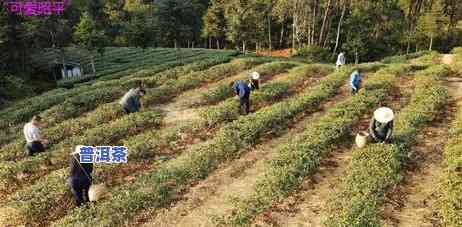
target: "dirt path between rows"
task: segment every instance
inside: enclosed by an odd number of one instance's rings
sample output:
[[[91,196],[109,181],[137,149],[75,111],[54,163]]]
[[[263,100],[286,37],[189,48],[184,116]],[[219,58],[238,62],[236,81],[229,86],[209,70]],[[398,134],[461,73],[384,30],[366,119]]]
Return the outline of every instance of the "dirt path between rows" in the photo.
[[[462,102],[462,79],[455,77],[447,77],[445,84],[448,88],[451,99],[447,108],[443,114],[442,114],[418,135],[418,143],[414,148],[410,163],[406,166],[403,183],[388,193],[387,202],[385,205],[384,226],[441,226],[434,211],[435,195],[434,193],[435,187],[438,183],[439,175],[443,170],[443,158],[444,146],[448,139],[448,131],[452,120],[457,109],[457,102]],[[442,55],[441,63],[449,65],[453,63],[453,55]]]
[[[413,151],[410,162],[406,164],[402,183],[387,193],[386,200],[384,207],[384,226],[417,226],[421,227],[426,226],[439,226],[438,221],[432,209],[434,201],[433,191],[438,182],[439,176],[442,170],[442,156],[444,148],[448,138],[448,126],[453,116],[452,111],[456,111],[453,102],[446,113],[442,114],[420,133],[417,137],[418,144],[413,147]]]
[[[321,161],[319,170],[313,175],[304,180],[300,188],[283,201],[276,203],[267,211],[259,216],[255,219],[254,226],[322,226],[322,219],[326,213],[326,205],[327,201],[335,191],[336,187],[345,175],[352,156],[351,150],[354,138],[352,137],[351,143],[344,144],[335,148]],[[397,111],[407,104],[414,88],[413,78],[409,76],[402,76],[396,84],[400,88],[393,89],[389,97],[381,104],[387,106]],[[353,129],[353,136],[356,132],[367,130],[373,109],[369,113],[363,116]]]
[[[242,198],[251,194],[257,179],[261,178],[265,171],[266,165],[266,161],[274,158],[277,154],[277,145],[289,142],[295,136],[293,135],[303,131],[305,126],[313,119],[322,115],[323,111],[331,106],[341,97],[345,97],[349,92],[346,85],[340,90],[340,94],[331,99],[323,104],[322,110],[311,115],[296,123],[292,124],[290,129],[281,137],[273,139],[268,139],[260,145],[240,158],[228,163],[211,175],[204,181],[193,187],[179,199],[178,203],[169,208],[156,213],[152,218],[150,223],[146,223],[145,226],[216,226],[216,218],[227,215],[232,210],[233,206],[230,198],[237,197]]]

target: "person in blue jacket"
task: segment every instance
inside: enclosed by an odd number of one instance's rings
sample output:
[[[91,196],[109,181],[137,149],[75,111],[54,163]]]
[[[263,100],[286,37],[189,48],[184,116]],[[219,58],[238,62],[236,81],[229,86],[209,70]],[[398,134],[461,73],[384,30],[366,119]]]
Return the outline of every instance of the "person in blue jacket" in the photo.
[[[360,70],[358,69],[354,71],[353,72],[351,75],[350,80],[351,92],[352,94],[356,94],[360,88],[361,83],[361,79]]]
[[[138,88],[133,88],[128,91],[122,98],[119,103],[122,107],[122,110],[127,114],[137,112],[141,109],[142,105],[141,101],[141,97],[145,95],[146,91],[140,86],[136,87]]]
[[[81,163],[80,160],[80,153],[79,153],[81,145],[76,146],[75,150],[70,156],[70,176],[68,179],[71,191],[75,199],[76,205],[79,206],[89,201],[89,194],[88,194],[92,181],[93,163]]]
[[[239,98],[240,102],[240,109],[241,113],[243,112],[246,116],[250,111],[250,94],[252,90],[260,89],[259,88],[259,75],[257,72],[253,72],[251,76],[250,82],[248,84],[245,82],[241,80],[236,81],[231,83],[232,88],[235,93]]]

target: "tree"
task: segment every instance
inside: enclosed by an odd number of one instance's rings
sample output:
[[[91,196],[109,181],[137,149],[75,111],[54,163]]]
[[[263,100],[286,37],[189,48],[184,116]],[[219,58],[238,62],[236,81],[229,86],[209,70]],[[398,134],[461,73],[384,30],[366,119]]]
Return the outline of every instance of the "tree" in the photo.
[[[227,35],[227,39],[232,42],[236,44],[237,49],[239,44],[242,44],[242,51],[246,53],[246,48],[248,43],[252,41],[256,42],[259,38],[258,36],[264,34],[265,23],[261,24],[261,21],[265,21],[264,12],[261,8],[262,5],[257,1],[249,1],[231,0],[226,2],[225,7],[225,14],[227,25],[228,30]]]
[[[184,40],[190,41],[194,39],[195,34],[195,30],[194,26],[197,26],[197,22],[195,18],[199,17],[199,19],[201,18],[195,10],[195,6],[193,5],[191,1],[183,0],[159,0],[156,5],[157,6],[154,15],[156,16],[159,28],[161,42],[166,46],[172,46],[176,48],[178,47],[178,43]],[[200,35],[199,31],[197,34]]]
[[[139,9],[132,14],[131,20],[123,24],[123,33],[127,42],[129,46],[141,47],[144,51],[147,47],[152,45],[155,40],[155,34],[157,29],[154,24],[154,19],[148,16],[148,10],[144,9]]]
[[[96,23],[87,12],[82,14],[80,23],[77,26],[76,30],[74,34],[75,39],[78,45],[88,50],[91,54],[91,62],[93,70],[93,73],[95,73],[95,69],[93,52],[96,50],[100,53],[103,53],[106,44],[105,39],[106,39],[105,35],[104,30],[97,29]]]
[[[447,35],[448,39],[448,43],[451,47],[453,46],[457,46],[457,37],[459,37],[459,40],[462,40],[462,38],[460,38],[461,32],[458,36],[456,31],[459,30],[459,33],[462,29],[458,28],[458,23],[462,18],[462,1],[458,0],[441,0],[441,5],[443,14],[448,17],[448,33]]]
[[[342,26],[345,16],[347,9],[349,6],[351,0],[343,0],[341,5],[341,15],[338,23],[336,35],[335,46],[333,51],[333,55],[334,57],[337,53],[337,50],[339,45],[341,30]]]
[[[205,14],[203,18],[204,24],[203,33],[203,37],[209,39],[209,48],[211,48],[211,39],[212,37],[216,39],[216,45],[217,49],[220,49],[220,42],[224,42],[226,35],[226,31],[227,29],[224,8],[224,0],[212,0],[206,14]]]
[[[436,36],[440,34],[441,34],[442,30],[445,26],[444,25],[445,19],[442,12],[441,5],[437,2],[435,2],[432,6],[423,16],[419,18],[418,22],[418,26],[417,28],[420,33],[423,37],[427,37],[429,40],[429,48],[427,48],[431,51],[433,47],[433,41]]]

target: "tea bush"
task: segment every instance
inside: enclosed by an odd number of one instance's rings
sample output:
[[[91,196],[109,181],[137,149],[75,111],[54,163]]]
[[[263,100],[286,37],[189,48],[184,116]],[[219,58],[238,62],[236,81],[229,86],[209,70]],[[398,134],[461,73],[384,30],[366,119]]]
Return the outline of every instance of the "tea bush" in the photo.
[[[226,80],[220,83],[218,87],[210,90],[203,94],[201,99],[202,103],[215,104],[233,95],[232,89],[228,84],[233,81]],[[261,78],[264,80],[270,79],[273,76],[285,72],[294,66],[294,64],[289,62],[272,62],[265,64],[261,65],[251,70],[260,73]],[[235,80],[242,80],[247,81],[249,78],[250,72],[247,71],[240,74]]]
[[[457,72],[459,75],[460,77],[462,74],[462,47],[457,47],[459,48],[454,48],[452,51],[454,63],[453,61],[453,70]]]
[[[445,147],[444,156],[443,154],[445,168],[439,180],[439,184],[437,188],[437,194],[438,198],[436,204],[437,212],[444,226],[462,226],[462,145],[462,106],[458,105],[458,110],[455,121],[452,124],[449,140]]]
[[[322,76],[332,72],[332,68],[325,65],[308,65],[294,68],[289,71],[289,76],[283,81],[277,81],[264,84],[260,90],[252,92],[250,100],[253,107],[257,104],[266,102],[276,98],[277,99],[281,98],[285,95],[288,95],[290,91],[289,88],[297,86],[304,83],[306,79],[312,76]],[[214,125],[220,122],[236,120],[239,115],[239,101],[233,98],[231,98],[219,104],[205,109],[200,112],[201,117],[206,121],[208,125]]]
[[[353,157],[348,169],[347,174],[342,183],[339,191],[329,202],[329,206],[328,216],[325,220],[325,225],[330,226],[380,226],[380,207],[383,202],[385,193],[387,189],[398,184],[402,178],[400,171],[404,161],[406,161],[412,146],[416,142],[416,138],[419,128],[432,121],[440,113],[441,109],[447,102],[448,96],[446,88],[438,80],[451,72],[444,66],[435,66],[427,69],[416,74],[416,88],[409,104],[401,112],[397,114],[395,122],[395,130],[392,144],[385,144],[381,143],[368,145],[367,147],[353,150]]]
[[[392,56],[383,58],[381,61],[383,63],[387,64],[404,63],[411,59],[419,58],[420,57],[431,53],[431,51],[420,51],[418,52],[401,55]]]
[[[210,130],[207,124],[204,120],[199,120],[176,126],[172,128],[166,128],[161,131],[154,129],[147,131],[137,135],[125,138],[122,142],[129,150],[129,154],[128,159],[132,162],[136,162],[142,159],[151,158],[166,150],[173,150],[178,154],[187,147],[178,147],[185,143],[182,136],[191,136],[199,134],[205,129]],[[22,190],[18,193],[34,194],[34,197],[20,198],[13,196],[10,201],[10,207],[16,207],[16,209],[21,215],[25,206],[35,211],[31,214],[27,213],[23,214],[25,220],[33,221],[39,219],[36,215],[40,215],[44,213],[43,209],[49,209],[63,200],[67,188],[64,181],[60,182],[55,178],[61,179],[61,175],[53,173],[50,177],[47,176],[37,182],[32,186]],[[301,69],[293,68],[299,75],[288,76],[282,81],[287,81],[287,84],[293,84],[302,82],[309,77],[308,73],[328,73],[324,71],[332,71],[331,67],[323,65],[311,65],[307,66],[300,66]],[[262,85],[262,90],[267,90],[264,97],[260,102],[266,102],[273,103],[279,100],[275,98],[271,100],[270,96],[279,96],[280,93],[271,92],[270,88],[274,87],[271,83]],[[117,169],[117,165],[106,165],[99,166],[94,178],[98,178],[98,175],[106,175]],[[48,184],[43,183],[44,180],[54,182],[54,186],[52,190],[43,188]],[[46,193],[43,197],[47,197],[46,201],[34,199],[42,196],[41,194]],[[229,109],[234,109],[234,106]],[[277,85],[280,83],[273,83]],[[56,170],[60,172],[63,170]],[[258,103],[257,100],[253,101]]]
[[[273,201],[284,198],[301,183],[306,176],[312,174],[318,169],[321,159],[327,155],[333,146],[342,142],[350,136],[352,126],[359,121],[360,117],[370,109],[379,104],[391,90],[393,82],[397,75],[393,74],[388,74],[389,69],[385,68],[370,77],[358,94],[345,100],[328,109],[324,115],[307,125],[305,132],[297,135],[288,144],[281,144],[277,149],[280,155],[275,159],[270,161],[267,165],[266,171],[263,178],[258,179],[257,184],[251,196],[244,200],[237,200],[233,211],[233,215],[229,217],[224,217],[227,224],[236,225],[247,225],[255,215],[264,211],[271,205]],[[406,72],[408,67],[402,65],[401,69],[393,69],[399,72]]]
[[[206,82],[220,78],[245,69],[255,64],[260,64],[259,60],[238,60],[218,66],[213,67],[202,72],[195,72],[177,77],[180,79],[174,79],[174,78],[165,80],[168,85],[162,86],[157,89],[149,90],[143,101],[146,105],[150,105],[167,101],[176,95],[188,89],[196,87]],[[115,109],[120,109],[117,103],[108,103],[110,104],[99,105],[98,108],[86,115],[83,120],[86,122],[85,127],[95,126],[113,119],[121,114],[121,111],[113,112],[115,110],[107,111],[109,106]],[[19,149],[23,143],[21,139],[17,139],[11,143],[2,147],[0,155],[0,160],[11,159],[11,157],[21,156],[21,149]],[[72,123],[65,122],[57,125],[52,129],[59,129],[78,128],[81,118],[80,118]],[[76,106],[75,108],[69,107],[69,111],[61,112],[64,113],[75,114],[80,109],[86,109]],[[52,122],[58,122],[52,115],[47,118],[50,126]],[[45,136],[57,136],[64,139],[61,135],[44,133]],[[86,119],[95,119],[94,114],[98,115],[98,121],[86,121]],[[57,113],[60,115],[59,108],[55,108]],[[92,106],[94,105],[91,101],[87,106]],[[71,132],[77,132],[79,131],[71,130]],[[20,131],[18,126],[16,130]],[[102,92],[102,96],[106,93]],[[53,111],[53,108],[48,111]]]
[[[129,80],[115,80],[110,82],[77,88],[65,93],[59,93],[53,96],[40,96],[22,104],[15,105],[14,107],[4,110],[0,119],[0,128],[5,128],[29,120],[35,114],[47,109],[49,109],[43,113],[49,120],[59,113],[60,117],[50,123],[59,122],[70,117],[77,116],[93,108],[99,104],[115,100],[125,92],[123,88],[127,89],[139,83],[143,83],[147,87],[154,87],[167,80],[169,76],[179,77],[193,70],[201,70],[210,66],[228,61],[230,58],[220,58],[211,61],[205,61],[200,64],[196,63],[191,66],[167,70],[167,67],[157,67],[145,74],[153,77],[144,79],[134,76]],[[160,73],[163,69],[168,71]],[[56,106],[56,104],[63,102],[65,102]],[[68,111],[63,113],[62,110]]]
[[[0,175],[2,178],[0,181],[0,191],[10,190],[16,186],[23,184],[31,179],[35,178],[41,172],[36,170],[41,168],[41,171],[49,171],[61,168],[67,163],[67,158],[73,147],[80,144],[83,145],[97,146],[114,144],[125,137],[137,134],[151,127],[156,127],[160,125],[161,121],[161,115],[156,111],[145,111],[127,115],[114,121],[100,125],[94,128],[86,130],[83,135],[78,136],[74,136],[67,138],[46,152],[18,161],[0,162]],[[20,173],[28,173],[27,176],[19,179],[16,175]],[[44,163],[52,163],[49,165],[43,166]]]
[[[209,69],[202,72],[194,72],[190,74],[184,76],[177,80],[169,80],[162,86],[156,89],[152,92],[148,92],[143,99],[144,105],[149,105],[166,101],[170,99],[177,94],[188,89],[196,87],[205,82],[209,82],[223,77],[237,72],[241,70],[252,66],[252,65],[260,63],[260,61],[251,59],[241,60],[241,59],[233,62],[221,65],[215,66]],[[19,154],[18,150],[14,151],[19,147],[18,142],[17,141],[14,146],[7,147],[7,151],[9,150],[10,152],[5,152],[4,148],[0,154],[0,160],[8,160],[18,156],[16,155]],[[97,112],[100,114],[103,112]]]
[[[320,102],[335,94],[337,90],[343,83],[348,76],[344,70],[331,74],[321,81],[319,85],[308,89],[296,96],[287,100],[262,109],[255,113],[242,117],[220,129],[209,143],[195,145],[187,152],[161,166],[157,171],[146,172],[132,184],[119,189],[112,199],[88,207],[75,209],[64,218],[56,222],[55,226],[68,225],[87,226],[93,224],[99,226],[111,226],[124,223],[135,215],[137,211],[145,208],[159,206],[171,200],[176,191],[184,187],[189,183],[203,178],[225,161],[238,156],[248,147],[258,142],[260,137],[274,130],[287,127],[287,123],[293,119],[298,113],[315,111]],[[117,210],[118,216],[112,215]]]

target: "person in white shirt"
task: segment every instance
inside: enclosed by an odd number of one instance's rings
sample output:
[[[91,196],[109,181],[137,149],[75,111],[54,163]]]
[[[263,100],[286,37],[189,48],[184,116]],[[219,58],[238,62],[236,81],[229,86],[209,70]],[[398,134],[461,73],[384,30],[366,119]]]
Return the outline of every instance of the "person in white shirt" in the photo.
[[[42,121],[41,117],[36,115],[37,116],[33,116],[32,120],[30,122],[26,123],[23,130],[26,142],[26,152],[28,156],[32,156],[37,153],[45,152],[45,148],[48,144],[48,140],[44,139],[42,139],[40,131],[40,129],[42,126]]]
[[[336,64],[337,70],[342,66],[345,65],[345,56],[343,52],[341,52],[338,56]]]

